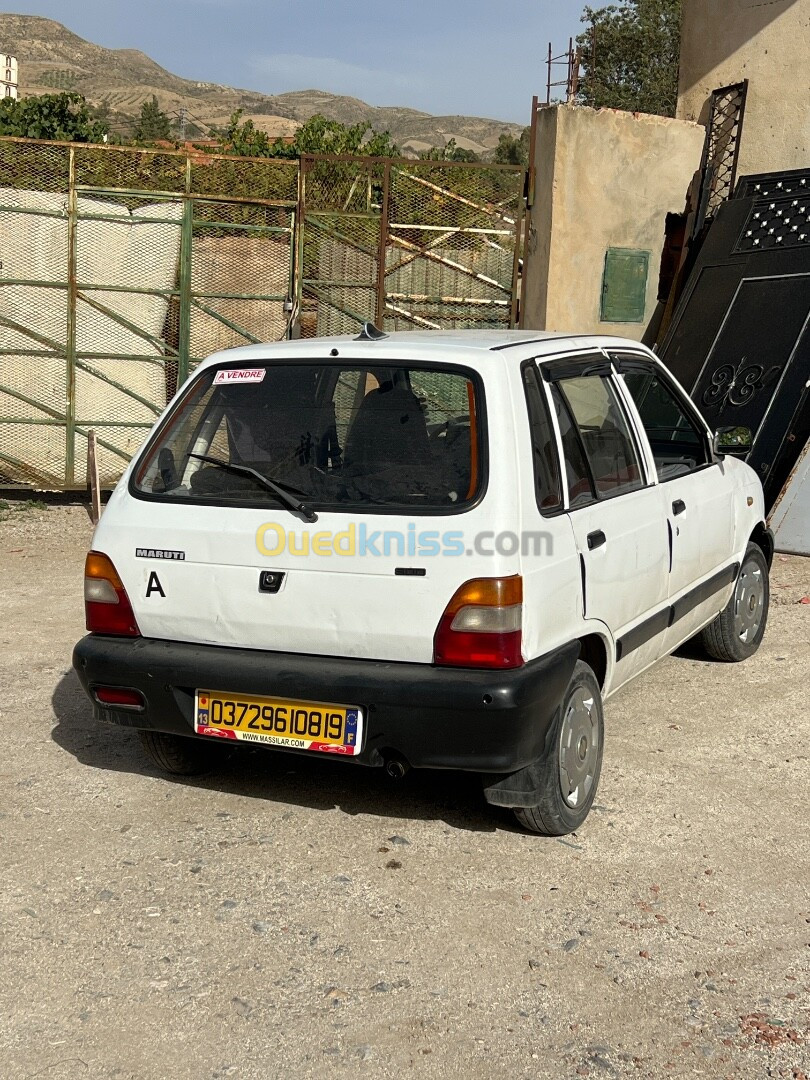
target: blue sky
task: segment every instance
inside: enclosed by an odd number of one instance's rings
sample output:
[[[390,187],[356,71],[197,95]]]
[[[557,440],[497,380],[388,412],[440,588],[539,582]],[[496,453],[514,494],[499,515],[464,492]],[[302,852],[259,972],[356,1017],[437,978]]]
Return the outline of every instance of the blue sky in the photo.
[[[545,59],[549,39],[561,53],[579,29],[584,0],[317,0],[37,0],[31,4],[13,0],[15,13],[40,15],[56,19],[81,36],[109,48],[138,48],[178,75],[272,93],[313,88],[356,96],[376,105],[406,105],[436,114],[457,113],[528,123],[532,93],[545,94]]]

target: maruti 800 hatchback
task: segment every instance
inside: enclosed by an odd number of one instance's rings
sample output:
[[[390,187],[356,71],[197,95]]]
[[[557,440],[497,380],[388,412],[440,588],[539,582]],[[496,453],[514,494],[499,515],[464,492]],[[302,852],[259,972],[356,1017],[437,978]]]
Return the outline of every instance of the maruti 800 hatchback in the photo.
[[[604,753],[603,700],[696,634],[712,657],[739,662],[757,650],[766,626],[772,545],[758,476],[741,460],[725,454],[691,401],[653,354],[635,342],[605,337],[486,331],[383,334],[368,326],[358,338],[317,339],[246,347],[216,354],[200,365],[165,413],[111,495],[86,562],[85,591],[88,635],[75,646],[74,664],[99,719],[139,729],[146,751],[167,773],[190,774],[213,768],[226,748],[242,741],[284,752],[322,753],[399,773],[411,767],[479,772],[488,802],[513,809],[522,826],[539,833],[563,835],[580,827],[594,800]]]

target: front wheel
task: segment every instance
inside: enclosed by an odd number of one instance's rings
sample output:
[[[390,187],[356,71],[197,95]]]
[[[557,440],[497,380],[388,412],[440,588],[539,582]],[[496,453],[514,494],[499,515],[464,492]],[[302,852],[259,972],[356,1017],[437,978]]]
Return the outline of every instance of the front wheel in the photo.
[[[769,572],[767,562],[761,549],[755,543],[749,543],[731,599],[727,605],[701,633],[701,642],[704,649],[712,658],[727,662],[740,662],[752,656],[757,650],[763,638],[767,622],[769,603]]]
[[[577,661],[552,730],[549,749],[544,759],[538,763],[540,786],[543,793],[540,803],[533,807],[513,809],[519,825],[532,832],[553,836],[565,835],[578,829],[585,820],[594,801],[601,771],[604,739],[604,721],[600,687],[593,670],[583,661]]]

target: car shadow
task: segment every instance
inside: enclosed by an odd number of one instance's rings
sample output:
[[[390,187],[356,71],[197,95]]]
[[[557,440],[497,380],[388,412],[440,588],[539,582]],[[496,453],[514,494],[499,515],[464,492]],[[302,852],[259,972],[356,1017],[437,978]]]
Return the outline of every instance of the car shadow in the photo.
[[[722,664],[723,662],[709,655],[702,646],[698,638],[691,638],[678,647],[671,655],[678,659],[697,661],[709,665]]]
[[[243,747],[223,760],[222,769],[202,777],[168,777],[152,764],[134,730],[95,721],[91,706],[74,670],[70,670],[58,683],[52,695],[52,705],[57,722],[52,732],[53,741],[84,765],[99,769],[161,777],[165,782],[322,811],[338,810],[350,816],[365,814],[381,817],[441,821],[456,829],[477,832],[521,832],[509,811],[487,805],[483,797],[480,779],[474,774],[454,771],[412,770],[400,781],[391,780],[382,769],[364,767],[314,754],[310,756]]]

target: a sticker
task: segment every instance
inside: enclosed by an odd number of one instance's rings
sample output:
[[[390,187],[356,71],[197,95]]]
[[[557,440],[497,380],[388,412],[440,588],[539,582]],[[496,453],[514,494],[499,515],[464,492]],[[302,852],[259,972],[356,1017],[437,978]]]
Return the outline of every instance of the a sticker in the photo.
[[[225,369],[218,371],[213,381],[213,385],[236,383],[257,383],[262,382],[266,373],[266,368],[251,369],[243,368],[235,368],[233,369]]]
[[[161,559],[166,560],[181,561],[185,561],[185,552],[181,550],[157,549],[139,547],[135,549],[135,557],[140,558]]]
[[[161,597],[165,598],[165,593],[160,583],[157,573],[153,571],[150,573],[146,591],[146,597],[149,598],[154,592],[158,593]]]

